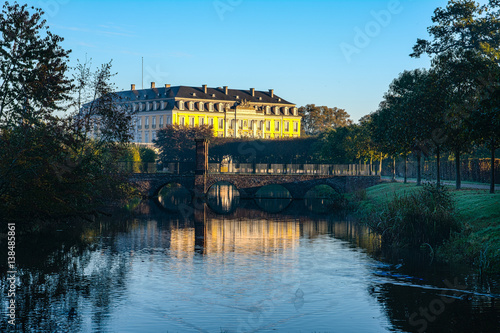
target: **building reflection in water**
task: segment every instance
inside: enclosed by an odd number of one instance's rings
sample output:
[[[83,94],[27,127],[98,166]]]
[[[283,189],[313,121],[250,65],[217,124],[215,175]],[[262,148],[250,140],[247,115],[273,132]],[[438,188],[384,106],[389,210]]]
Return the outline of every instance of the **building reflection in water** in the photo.
[[[211,186],[207,194],[208,201],[208,205],[216,212],[220,214],[226,214],[234,211],[239,204],[240,194],[238,190],[234,185],[227,182],[219,182]]]

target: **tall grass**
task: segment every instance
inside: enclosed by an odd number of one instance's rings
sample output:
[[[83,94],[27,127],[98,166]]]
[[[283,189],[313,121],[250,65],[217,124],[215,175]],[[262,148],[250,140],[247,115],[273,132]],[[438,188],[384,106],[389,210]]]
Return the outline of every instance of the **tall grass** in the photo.
[[[422,190],[397,196],[373,211],[365,221],[372,230],[380,234],[385,245],[401,247],[410,247],[415,248],[424,245],[428,245],[433,248],[442,244],[445,240],[449,238],[451,233],[458,230],[458,224],[455,218],[453,202],[449,194],[445,188],[438,188],[432,185],[424,185]]]

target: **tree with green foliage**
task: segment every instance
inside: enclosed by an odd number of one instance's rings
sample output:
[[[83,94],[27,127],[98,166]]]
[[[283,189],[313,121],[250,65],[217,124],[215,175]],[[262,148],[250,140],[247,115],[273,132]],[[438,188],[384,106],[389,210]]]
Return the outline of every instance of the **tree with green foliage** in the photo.
[[[172,162],[191,162],[195,161],[195,147],[196,149],[195,139],[204,139],[213,140],[213,131],[211,126],[205,125],[195,127],[191,127],[178,125],[170,125],[158,131],[156,138],[153,142],[160,151],[159,158],[163,163]]]
[[[344,109],[340,109],[336,107],[332,108],[325,106],[317,106],[314,104],[309,104],[298,109],[299,113],[302,117],[302,126],[306,135],[316,135],[329,129],[334,129],[352,124],[352,122],[349,118],[350,116]]]
[[[129,195],[131,190],[126,184],[126,175],[116,171],[116,162],[124,150],[120,141],[126,141],[128,128],[117,125],[124,122],[115,115],[109,117],[117,122],[108,121],[111,129],[114,125],[115,134],[98,141],[89,137],[87,129],[93,115],[82,113],[57,117],[54,112],[66,110],[71,104],[78,104],[70,99],[71,92],[79,86],[67,78],[67,57],[69,53],[61,47],[62,38],[51,33],[46,26],[42,10],[6,3],[1,14],[0,26],[0,213],[2,218],[28,221],[94,214],[105,205]],[[111,90],[109,80],[109,66],[105,66],[95,73],[92,89],[92,96],[101,97]],[[91,82],[90,77],[82,76],[82,81]]]
[[[496,0],[491,0],[486,4],[480,4],[472,0],[450,0],[446,8],[437,8],[432,19],[435,24],[427,29],[432,37],[431,41],[419,39],[413,49],[412,57],[418,57],[424,53],[434,57],[434,64],[439,66],[444,58],[455,58],[451,63],[460,75],[456,75],[454,95],[463,99],[463,87],[474,93],[475,98],[467,97],[458,104],[462,108],[466,108],[468,119],[474,113],[484,114],[492,123],[496,123],[497,114],[494,101],[486,101],[490,96],[486,90],[491,89],[495,86],[500,59],[500,2]],[[462,139],[462,117],[451,116],[451,121],[452,149],[456,149],[456,159],[459,160],[457,142],[461,146],[466,139]],[[472,101],[481,95],[481,111],[477,111],[478,107],[468,108]],[[494,152],[497,146],[494,144],[489,146],[492,152],[491,169],[494,176]],[[475,127],[474,134],[478,141],[484,141],[480,128]],[[481,125],[481,121],[471,120],[471,124]],[[492,193],[494,190],[494,177],[491,181]],[[465,82],[461,81],[464,73],[467,77]],[[456,135],[456,129],[460,128],[460,135]],[[484,136],[490,136],[487,129]],[[487,106],[492,107],[488,112]],[[451,110],[452,114],[457,112]]]
[[[61,102],[68,101],[72,85],[66,76],[68,69],[67,59],[70,51],[64,50],[61,45],[63,38],[53,34],[49,31],[40,9],[33,8],[31,14],[28,5],[10,4],[6,2],[3,7],[0,16],[0,129],[13,128],[22,123],[29,124],[37,124],[46,120],[51,116],[54,110],[62,110]]]

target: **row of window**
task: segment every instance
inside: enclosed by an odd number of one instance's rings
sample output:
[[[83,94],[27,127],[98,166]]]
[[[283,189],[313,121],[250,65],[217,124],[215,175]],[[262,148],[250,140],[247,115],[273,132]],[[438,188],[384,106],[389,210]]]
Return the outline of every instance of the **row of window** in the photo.
[[[142,129],[142,117],[139,117],[135,118],[135,125],[138,129]],[[145,115],[144,120],[144,128],[149,130],[150,126],[150,117]],[[157,116],[151,116],[151,128],[153,129],[157,128]],[[158,128],[162,128],[164,127],[164,117],[162,116],[158,116]],[[172,117],[170,116],[166,116],[166,122],[165,124],[168,125],[172,124]]]
[[[217,103],[215,104],[211,102],[207,103],[203,102],[186,101],[177,101],[177,106],[178,110],[203,111],[207,110],[211,112],[216,111],[223,112],[226,108],[230,108],[231,104],[225,103]],[[145,111],[150,111],[163,110],[168,108],[168,102],[165,101],[155,102],[137,103],[132,104],[132,111],[136,112]],[[281,114],[282,111],[284,115],[298,115],[298,110],[296,107],[290,108],[291,107],[269,106],[263,106],[258,107],[267,114],[271,114],[272,113],[276,115]]]
[[[271,121],[255,120],[235,120],[233,119],[228,122],[228,128],[233,129],[237,126],[238,129],[247,129],[252,130],[256,129],[258,130],[262,130],[265,122],[265,131],[271,131]],[[183,126],[190,125],[188,126],[195,127],[195,117],[188,117],[188,122],[187,124],[184,116],[179,116],[179,124]],[[290,131],[290,121],[284,121],[284,131],[286,132]],[[218,129],[224,129],[224,119],[218,119]],[[298,132],[299,128],[299,122],[293,122],[293,132]],[[276,121],[274,123],[274,131],[280,131],[280,122]],[[205,124],[205,120],[203,117],[199,117],[198,121],[198,125],[201,126]],[[214,118],[208,118],[208,125],[213,126],[214,124]]]

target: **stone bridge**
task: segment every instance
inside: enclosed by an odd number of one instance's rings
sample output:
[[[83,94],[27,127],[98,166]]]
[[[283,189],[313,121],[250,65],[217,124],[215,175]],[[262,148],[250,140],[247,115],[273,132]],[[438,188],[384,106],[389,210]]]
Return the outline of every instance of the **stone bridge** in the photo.
[[[182,174],[178,175],[165,173],[147,174],[134,174],[130,180],[135,184],[137,188],[143,196],[153,198],[157,196],[161,188],[168,184],[179,184],[192,192],[193,196],[204,197],[210,188],[215,184],[221,182],[231,183],[239,190],[241,198],[254,198],[257,191],[261,188],[267,185],[280,185],[286,188],[294,199],[299,199],[304,198],[306,193],[315,186],[320,185],[328,185],[340,193],[348,192],[374,185],[380,181],[380,176],[338,175],[283,174],[248,174],[226,173],[208,173],[208,142],[204,139],[196,139],[196,166],[193,174]]]
[[[213,185],[220,182],[231,183],[239,190],[241,198],[254,198],[257,191],[261,188],[267,185],[280,185],[286,188],[290,193],[294,199],[302,199],[309,190],[318,185],[328,185],[340,193],[349,192],[375,185],[380,181],[380,176],[343,176],[321,175],[265,175],[227,174],[177,175],[159,173],[155,174],[134,174],[131,178],[131,182],[135,183],[136,187],[144,197],[156,197],[161,188],[168,184],[179,184],[191,191],[192,194],[198,196],[204,196]]]

